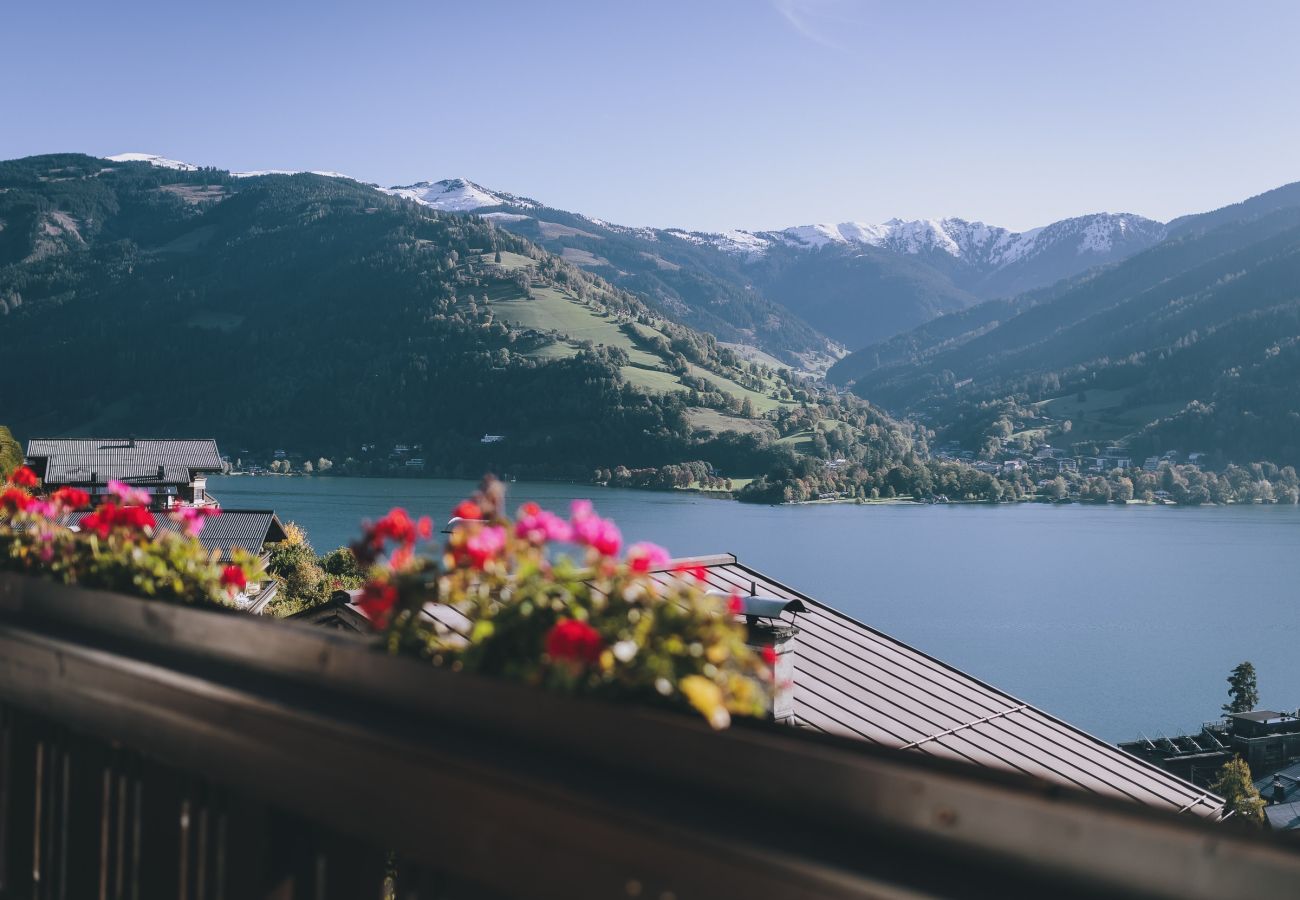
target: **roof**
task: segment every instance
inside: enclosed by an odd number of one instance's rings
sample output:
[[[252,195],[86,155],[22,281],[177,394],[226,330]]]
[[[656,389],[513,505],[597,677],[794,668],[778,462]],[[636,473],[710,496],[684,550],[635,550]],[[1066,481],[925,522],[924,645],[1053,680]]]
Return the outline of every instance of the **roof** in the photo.
[[[1290,714],[1277,711],[1265,710],[1257,710],[1248,712],[1232,714],[1230,717],[1234,719],[1239,719],[1261,723],[1274,723],[1288,721],[1294,721],[1295,717]]]
[[[709,589],[801,600],[807,611],[782,616],[800,629],[786,649],[793,654],[792,707],[796,725],[901,749],[1029,774],[1060,785],[1208,818],[1221,816],[1222,799],[989,685],[759,573],[728,555],[691,560],[706,569]],[[656,574],[661,581],[676,577],[667,569]]]
[[[81,484],[102,483],[115,479],[133,483],[185,484],[191,481],[195,473],[223,471],[223,464],[214,439],[156,439],[102,438],[98,439],[32,439],[28,445],[26,459],[40,470],[46,484]]]
[[[1264,814],[1271,829],[1279,831],[1291,831],[1300,829],[1300,801],[1291,801],[1272,805],[1265,807]]]
[[[219,515],[206,520],[198,537],[199,542],[210,551],[219,550],[223,560],[229,559],[234,548],[240,548],[255,555],[261,554],[264,544],[277,542],[285,539],[286,535],[283,525],[272,510],[238,510],[222,509]],[[161,513],[157,513],[155,518],[159,531],[179,532],[182,527]],[[68,517],[68,525],[76,525],[89,511],[72,513]]]

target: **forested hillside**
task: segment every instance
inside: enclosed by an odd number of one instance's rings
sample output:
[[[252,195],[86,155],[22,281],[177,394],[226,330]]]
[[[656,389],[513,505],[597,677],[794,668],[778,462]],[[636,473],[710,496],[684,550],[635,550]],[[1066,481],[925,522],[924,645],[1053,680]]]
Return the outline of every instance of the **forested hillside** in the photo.
[[[421,443],[430,473],[476,475],[488,470],[589,479],[602,471],[646,469],[703,460],[705,471],[731,476],[756,475],[797,456],[833,450],[824,439],[796,447],[798,430],[823,408],[814,387],[786,370],[743,360],[709,336],[670,322],[635,297],[479,218],[440,213],[345,179],[306,175],[235,178],[215,170],[187,172],[65,154],[0,163],[0,351],[8,372],[0,414],[19,436],[102,433],[215,435],[230,450],[281,447],[345,458],[363,443]],[[825,401],[839,411],[833,447],[881,465],[912,449],[908,433],[860,400]]]
[[[1232,208],[1173,223],[1174,237],[1114,267],[1040,291],[948,316],[845,358],[829,376],[892,410],[914,412],[947,429],[949,437],[979,447],[994,424],[1008,419],[1011,431],[1054,428],[1064,442],[1103,444],[1122,439],[1135,454],[1170,449],[1212,451],[1221,462],[1266,459],[1282,463],[1300,463],[1300,396],[1295,393],[1300,315],[1300,199],[1288,187]]]

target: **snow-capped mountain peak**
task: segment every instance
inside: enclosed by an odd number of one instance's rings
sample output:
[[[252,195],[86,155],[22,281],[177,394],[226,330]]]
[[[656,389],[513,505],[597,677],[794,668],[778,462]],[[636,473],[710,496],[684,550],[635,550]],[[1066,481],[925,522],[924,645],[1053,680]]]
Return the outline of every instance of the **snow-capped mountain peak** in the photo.
[[[199,167],[195,165],[163,157],[158,155],[135,152],[128,152],[105,157],[111,161],[118,162],[145,162],[157,167],[183,171],[197,171]]]
[[[464,178],[453,178],[432,182],[419,182],[414,184],[381,189],[392,195],[409,199],[433,208],[445,211],[464,212],[486,207],[506,205],[535,209],[539,204],[530,199],[492,191]]]

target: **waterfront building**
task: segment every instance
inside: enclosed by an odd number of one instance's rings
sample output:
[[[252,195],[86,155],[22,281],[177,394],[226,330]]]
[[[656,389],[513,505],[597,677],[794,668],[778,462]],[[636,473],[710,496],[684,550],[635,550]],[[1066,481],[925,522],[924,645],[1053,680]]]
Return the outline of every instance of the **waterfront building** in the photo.
[[[172,440],[124,438],[72,439],[31,439],[26,452],[26,461],[48,490],[71,486],[86,490],[96,504],[108,494],[108,482],[117,480],[150,493],[151,509],[164,510],[179,506],[217,506],[217,501],[206,493],[207,475],[224,472],[224,464],[213,439]]]

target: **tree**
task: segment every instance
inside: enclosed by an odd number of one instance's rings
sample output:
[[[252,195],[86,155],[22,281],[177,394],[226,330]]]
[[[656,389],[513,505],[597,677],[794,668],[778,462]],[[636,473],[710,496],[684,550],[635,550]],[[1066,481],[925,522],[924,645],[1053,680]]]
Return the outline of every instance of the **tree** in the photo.
[[[1248,661],[1244,661],[1235,667],[1228,678],[1230,702],[1222,706],[1224,714],[1231,714],[1248,712],[1254,709],[1259,699],[1258,695],[1256,673],[1252,663]]]
[[[6,478],[24,462],[24,455],[20,444],[15,440],[7,427],[0,426],[0,482]]]
[[[1238,756],[1225,763],[1220,770],[1218,779],[1211,785],[1211,789],[1225,799],[1225,807],[1238,818],[1259,825],[1263,823],[1263,809],[1266,804],[1253,784],[1250,770],[1246,762]]]

